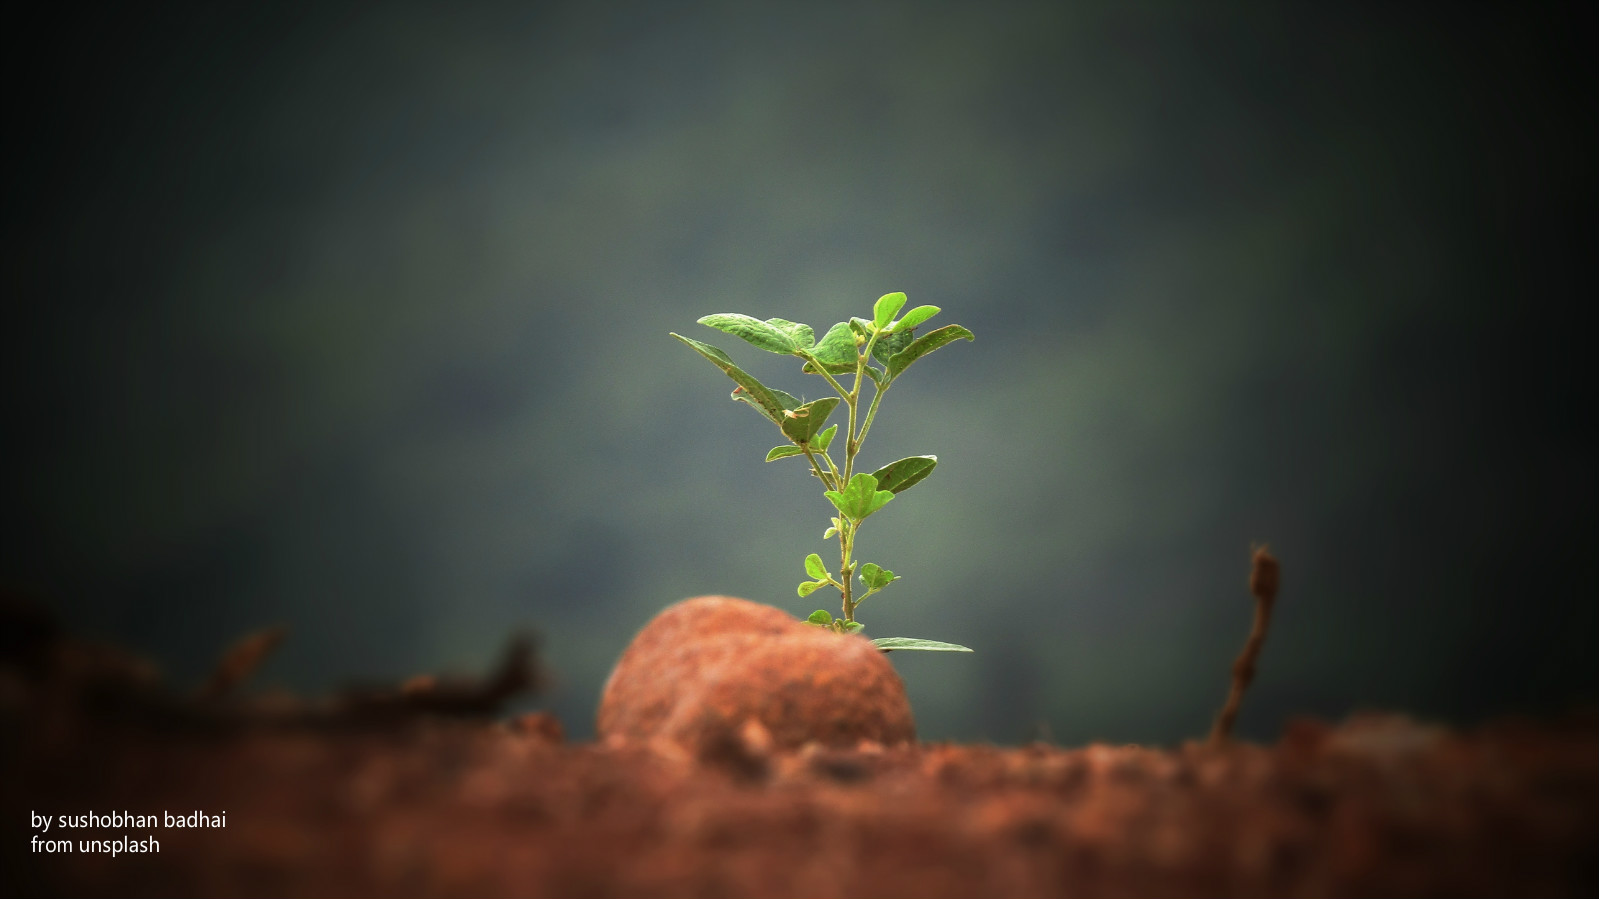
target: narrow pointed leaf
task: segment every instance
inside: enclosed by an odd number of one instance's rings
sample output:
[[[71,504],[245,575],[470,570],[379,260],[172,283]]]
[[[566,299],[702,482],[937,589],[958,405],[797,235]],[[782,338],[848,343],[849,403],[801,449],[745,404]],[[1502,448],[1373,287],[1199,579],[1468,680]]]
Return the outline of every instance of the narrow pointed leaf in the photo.
[[[913,329],[940,312],[940,307],[929,305],[922,305],[912,309],[903,316],[894,326],[897,331],[901,329]]]
[[[701,317],[697,322],[736,336],[761,349],[780,354],[792,354],[798,347],[795,337],[781,328],[746,315],[734,313],[720,313]],[[788,326],[794,323],[783,322]]]
[[[933,470],[937,463],[937,457],[933,455],[905,457],[887,465],[873,473],[879,488],[898,494],[926,478]]]
[[[721,349],[671,332],[673,337],[686,344],[719,368],[737,383],[742,390],[735,394],[735,399],[739,399],[753,406],[766,417],[781,427],[783,420],[782,413],[786,407],[780,395],[790,402],[795,402],[791,396],[768,388],[757,379],[742,370]]]
[[[820,580],[825,579],[828,575],[826,568],[819,555],[820,554],[812,553],[807,556],[804,561],[804,566],[810,577]]]
[[[765,459],[766,462],[774,461],[778,459],[794,456],[802,455],[803,451],[800,447],[793,445],[784,445],[772,448],[768,453]]]
[[[958,339],[975,340],[973,333],[962,326],[952,324],[941,327],[919,337],[889,360],[887,372],[890,379],[896,378],[907,368],[921,357]]]
[[[766,319],[765,324],[774,328],[792,340],[798,349],[809,349],[815,342],[813,329],[809,325],[793,322],[779,318]]]
[[[808,623],[826,626],[830,625],[833,619],[831,614],[825,610],[819,609],[810,614],[807,619]]]
[[[878,299],[874,305],[874,324],[880,329],[887,328],[901,308],[905,305],[907,298],[903,291],[884,295]]]
[[[790,394],[776,388],[766,388],[783,410],[794,410],[800,405],[800,401]],[[760,411],[763,408],[742,389],[736,388],[730,395],[730,399],[748,404]]]
[[[824,532],[823,539],[830,539],[838,533],[837,527],[830,527]]]
[[[837,396],[818,399],[792,410],[792,417],[785,415],[782,427],[783,433],[797,444],[807,444],[822,427],[836,406],[842,401]]]
[[[872,643],[885,652],[896,650],[907,650],[973,652],[971,648],[956,644],[916,638],[898,637],[875,638]]]

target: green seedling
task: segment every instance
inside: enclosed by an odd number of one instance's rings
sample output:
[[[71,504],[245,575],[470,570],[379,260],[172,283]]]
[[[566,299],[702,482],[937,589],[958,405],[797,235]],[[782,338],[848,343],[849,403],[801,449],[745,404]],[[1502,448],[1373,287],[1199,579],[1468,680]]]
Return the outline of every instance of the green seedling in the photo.
[[[933,471],[938,459],[931,455],[905,457],[869,473],[856,470],[857,459],[886,393],[903,373],[920,358],[958,339],[974,340],[971,331],[953,323],[916,336],[915,329],[941,311],[937,306],[917,306],[896,319],[907,300],[904,293],[889,293],[876,301],[871,319],[856,318],[833,325],[818,342],[811,326],[776,318],[764,321],[734,312],[707,315],[697,322],[738,337],[765,351],[801,358],[802,372],[822,377],[838,395],[804,402],[785,392],[770,388],[737,366],[728,355],[716,347],[672,333],[736,382],[731,399],[747,404],[779,428],[788,442],[767,452],[766,462],[803,455],[836,513],[822,539],[838,538],[841,563],[836,577],[815,552],[803,560],[807,579],[797,586],[802,598],[826,586],[838,589],[842,597],[841,618],[819,608],[806,620],[842,634],[864,629],[856,614],[861,603],[902,578],[876,563],[858,563],[854,556],[857,538],[864,521]],[[872,641],[883,650],[973,651],[957,644],[903,637],[888,637]],[[842,466],[829,453],[837,447],[838,423],[823,427],[841,402],[847,409],[847,427],[842,442]],[[863,385],[872,383],[871,401],[860,415]],[[854,378],[848,390],[838,378]]]

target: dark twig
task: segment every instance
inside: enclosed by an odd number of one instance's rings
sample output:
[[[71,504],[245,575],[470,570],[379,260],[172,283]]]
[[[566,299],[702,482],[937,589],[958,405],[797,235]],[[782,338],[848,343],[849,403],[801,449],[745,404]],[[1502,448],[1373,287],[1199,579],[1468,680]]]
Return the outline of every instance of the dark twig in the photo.
[[[1211,745],[1220,745],[1228,742],[1245,691],[1254,678],[1258,658],[1264,643],[1279,585],[1279,564],[1264,545],[1254,550],[1252,570],[1249,581],[1250,590],[1256,600],[1253,626],[1243,649],[1233,664],[1231,690],[1224,706],[1215,719],[1210,736]]]
[[[224,697],[249,678],[259,666],[285,638],[287,631],[283,626],[265,628],[247,635],[231,646],[225,653],[210,677],[196,693],[196,699],[202,702],[216,701]]]

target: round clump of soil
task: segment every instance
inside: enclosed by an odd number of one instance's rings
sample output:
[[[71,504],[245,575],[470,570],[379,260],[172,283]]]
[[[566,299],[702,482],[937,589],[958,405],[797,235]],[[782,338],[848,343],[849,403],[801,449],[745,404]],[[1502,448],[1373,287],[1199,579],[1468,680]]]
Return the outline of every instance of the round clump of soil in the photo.
[[[602,695],[597,722],[598,738],[646,741],[665,739],[692,751],[733,735],[754,735],[774,749],[794,749],[813,742],[824,746],[853,747],[868,741],[890,746],[915,740],[914,723],[902,681],[883,653],[864,637],[838,634],[797,620],[778,609],[736,598],[709,595],[679,602],[662,611],[633,640],[610,675]]]

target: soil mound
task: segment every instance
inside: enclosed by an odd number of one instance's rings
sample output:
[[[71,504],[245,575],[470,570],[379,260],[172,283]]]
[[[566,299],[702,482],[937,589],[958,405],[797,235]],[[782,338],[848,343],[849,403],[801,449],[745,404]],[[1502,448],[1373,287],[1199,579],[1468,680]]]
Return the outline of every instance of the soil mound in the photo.
[[[730,743],[756,755],[814,744],[826,747],[858,747],[861,743],[895,746],[915,739],[914,723],[902,681],[885,656],[863,637],[839,635],[796,620],[779,609],[731,597],[707,596],[682,601],[664,610],[637,635],[616,665],[602,695],[596,730],[601,741],[670,742],[692,753],[715,752]]]

